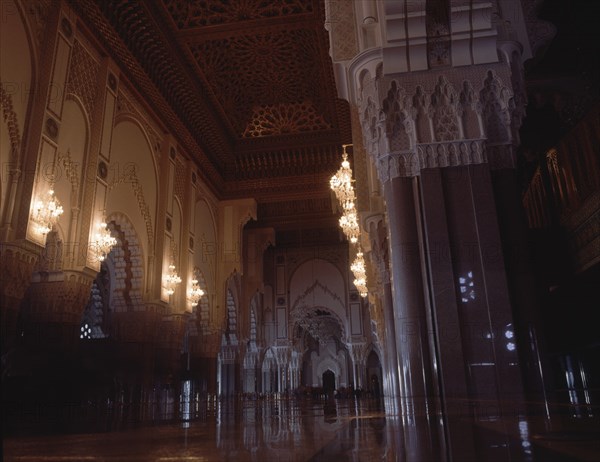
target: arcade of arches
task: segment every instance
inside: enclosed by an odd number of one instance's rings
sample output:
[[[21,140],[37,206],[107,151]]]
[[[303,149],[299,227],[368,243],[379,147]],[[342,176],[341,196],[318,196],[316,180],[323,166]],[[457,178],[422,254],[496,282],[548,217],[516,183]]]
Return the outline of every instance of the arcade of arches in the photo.
[[[528,228],[543,228],[543,181],[562,199],[576,274],[597,274],[599,201],[598,118],[588,118],[578,148],[583,160],[573,168],[567,155],[554,153],[520,199],[520,131],[528,106],[524,65],[549,45],[554,28],[536,17],[535,1],[324,0],[254,1],[2,0],[1,29],[0,215],[3,436],[6,460],[58,460],[67,454],[121,460],[200,460],[302,460],[330,460],[352,452],[351,461],[379,454],[382,460],[561,460],[562,452],[543,438],[570,426],[598,422],[598,380],[588,361],[594,351],[550,356],[552,331],[545,332],[534,265],[528,256]],[[337,224],[342,211],[328,185],[347,149],[354,176],[355,205],[360,233],[357,245],[348,241]],[[171,446],[160,453],[153,428],[146,444],[128,430],[164,424]],[[368,294],[358,292],[350,266],[360,250],[365,256]],[[200,446],[181,446],[180,432],[197,430],[209,426]],[[100,446],[92,435],[108,431],[133,439]],[[43,212],[50,189],[63,209],[52,221]],[[61,433],[68,448],[34,436]],[[79,444],[65,434],[85,433]],[[115,241],[103,247],[102,231]]]

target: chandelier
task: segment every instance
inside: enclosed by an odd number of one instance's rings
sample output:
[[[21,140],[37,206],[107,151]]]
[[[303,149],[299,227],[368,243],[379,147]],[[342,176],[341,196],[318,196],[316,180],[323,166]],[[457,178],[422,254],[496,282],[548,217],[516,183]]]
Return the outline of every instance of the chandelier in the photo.
[[[362,252],[360,249],[357,253],[356,257],[351,266],[351,270],[355,276],[354,283],[361,297],[366,297],[368,293],[366,283],[366,274],[365,263]]]
[[[360,233],[359,225],[358,224],[356,210],[352,208],[352,210],[345,211],[343,215],[339,218],[339,224],[342,230],[349,240],[354,244],[358,242],[358,238]]]
[[[354,209],[355,193],[352,184],[352,171],[349,163],[347,159],[346,146],[348,145],[344,145],[343,160],[341,166],[336,173],[330,178],[330,186],[345,212]]]
[[[104,261],[111,250],[117,243],[117,239],[112,236],[110,231],[107,226],[107,225],[104,221],[99,224],[99,231],[95,235],[95,241],[94,241],[97,257],[100,262]]]
[[[343,145],[343,158],[341,166],[335,174],[330,178],[330,186],[333,191],[343,210],[343,213],[339,220],[339,224],[343,232],[352,244],[357,244],[360,236],[360,228],[358,222],[358,216],[355,205],[356,198],[353,186],[352,171],[348,162],[346,148],[351,145]],[[359,249],[355,259],[350,268],[355,276],[354,283],[361,297],[367,297],[366,275],[365,264],[362,251]]]
[[[32,217],[32,221],[36,224],[37,230],[40,234],[44,235],[51,231],[63,212],[63,208],[59,201],[56,197],[52,188],[47,193],[45,199],[40,199],[35,202]]]
[[[204,291],[200,288],[199,283],[197,279],[191,279],[191,287],[188,292],[188,299],[192,307],[194,307],[198,305],[200,298],[204,295]]]
[[[171,264],[168,268],[168,272],[165,278],[165,286],[167,295],[171,295],[175,292],[175,288],[181,281],[181,277],[177,274],[175,265]]]

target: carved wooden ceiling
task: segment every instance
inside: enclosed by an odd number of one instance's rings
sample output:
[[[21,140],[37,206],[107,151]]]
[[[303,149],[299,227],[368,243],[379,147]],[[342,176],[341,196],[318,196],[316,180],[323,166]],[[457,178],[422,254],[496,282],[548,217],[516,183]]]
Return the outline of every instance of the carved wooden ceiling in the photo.
[[[184,150],[192,155],[197,162],[200,175],[220,198],[256,197],[259,205],[259,222],[263,211],[263,224],[288,229],[298,228],[329,229],[332,236],[337,220],[330,207],[328,180],[339,166],[342,144],[351,143],[350,118],[347,103],[337,98],[330,56],[328,35],[325,28],[324,0],[155,0],[71,0],[71,5],[84,21],[85,25],[124,70],[127,78],[145,97],[170,131],[179,135]],[[297,213],[288,213],[302,201],[309,205],[298,209]]]

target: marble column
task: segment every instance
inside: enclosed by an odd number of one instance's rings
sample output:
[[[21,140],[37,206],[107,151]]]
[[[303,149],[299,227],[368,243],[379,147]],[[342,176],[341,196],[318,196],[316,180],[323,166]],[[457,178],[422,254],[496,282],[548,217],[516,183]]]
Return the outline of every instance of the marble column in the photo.
[[[31,282],[31,276],[39,256],[39,247],[25,242],[24,245],[19,245],[4,243],[0,244],[0,306],[1,324],[1,351],[3,356],[14,348],[17,335],[17,321],[20,307],[27,288]]]
[[[389,232],[391,281],[398,362],[401,385],[400,399],[403,416],[407,460],[436,460],[440,450],[440,430],[437,426],[437,419],[430,419],[430,412],[435,411],[434,390],[434,378],[431,367],[429,344],[420,250],[419,233],[417,227],[418,185],[416,177],[407,177],[395,176],[384,183],[384,195],[387,209]]]
[[[508,285],[514,307],[517,341],[522,347],[519,352],[524,382],[531,414],[544,416],[550,418],[547,389],[554,389],[551,385],[552,376],[549,372],[550,366],[540,359],[545,357],[545,341],[541,333],[541,312],[536,288],[526,229],[526,221],[519,192],[516,172],[515,168],[498,168],[491,172],[492,184],[497,211]]]

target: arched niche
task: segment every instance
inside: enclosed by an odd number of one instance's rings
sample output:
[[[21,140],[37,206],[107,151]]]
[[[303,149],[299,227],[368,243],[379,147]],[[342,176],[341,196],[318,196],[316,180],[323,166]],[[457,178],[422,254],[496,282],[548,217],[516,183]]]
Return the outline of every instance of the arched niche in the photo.
[[[109,167],[108,188],[106,203],[107,214],[119,212],[128,216],[131,220],[134,227],[140,234],[140,242],[144,255],[149,255],[154,239],[155,230],[158,187],[158,179],[155,162],[150,143],[144,131],[135,121],[128,119],[123,119],[114,127],[111,148],[111,159]],[[156,228],[162,232],[164,224]]]
[[[347,317],[346,304],[346,286],[343,276],[338,268],[327,260],[321,259],[312,259],[300,265],[291,276],[289,285],[290,293],[291,312],[309,309],[315,307],[322,307],[333,313],[346,324]],[[348,325],[343,325],[344,330],[348,332]]]
[[[216,270],[216,264],[218,256],[219,247],[216,236],[216,229],[215,220],[211,209],[205,200],[198,200],[195,204],[193,229],[194,233],[193,258],[193,266],[199,268],[203,274],[205,279],[208,301],[215,294]]]
[[[64,212],[59,219],[59,223],[65,233],[65,238],[70,241],[77,239],[76,229],[71,229],[72,212],[73,208],[81,209],[82,201],[83,186],[87,180],[84,176],[88,145],[89,124],[87,115],[76,97],[69,97],[64,103],[61,129],[58,136],[58,149],[53,166],[43,167],[45,174],[51,180],[53,175],[55,181],[54,188],[56,196],[62,204]]]
[[[10,182],[7,177],[9,170],[22,166],[22,140],[25,135],[33,91],[35,84],[33,54],[30,37],[19,5],[12,0],[2,1],[2,18],[0,30],[0,43],[11,45],[2,47],[0,58],[0,163],[2,170],[0,177],[0,218],[4,221],[8,220],[7,212]]]

